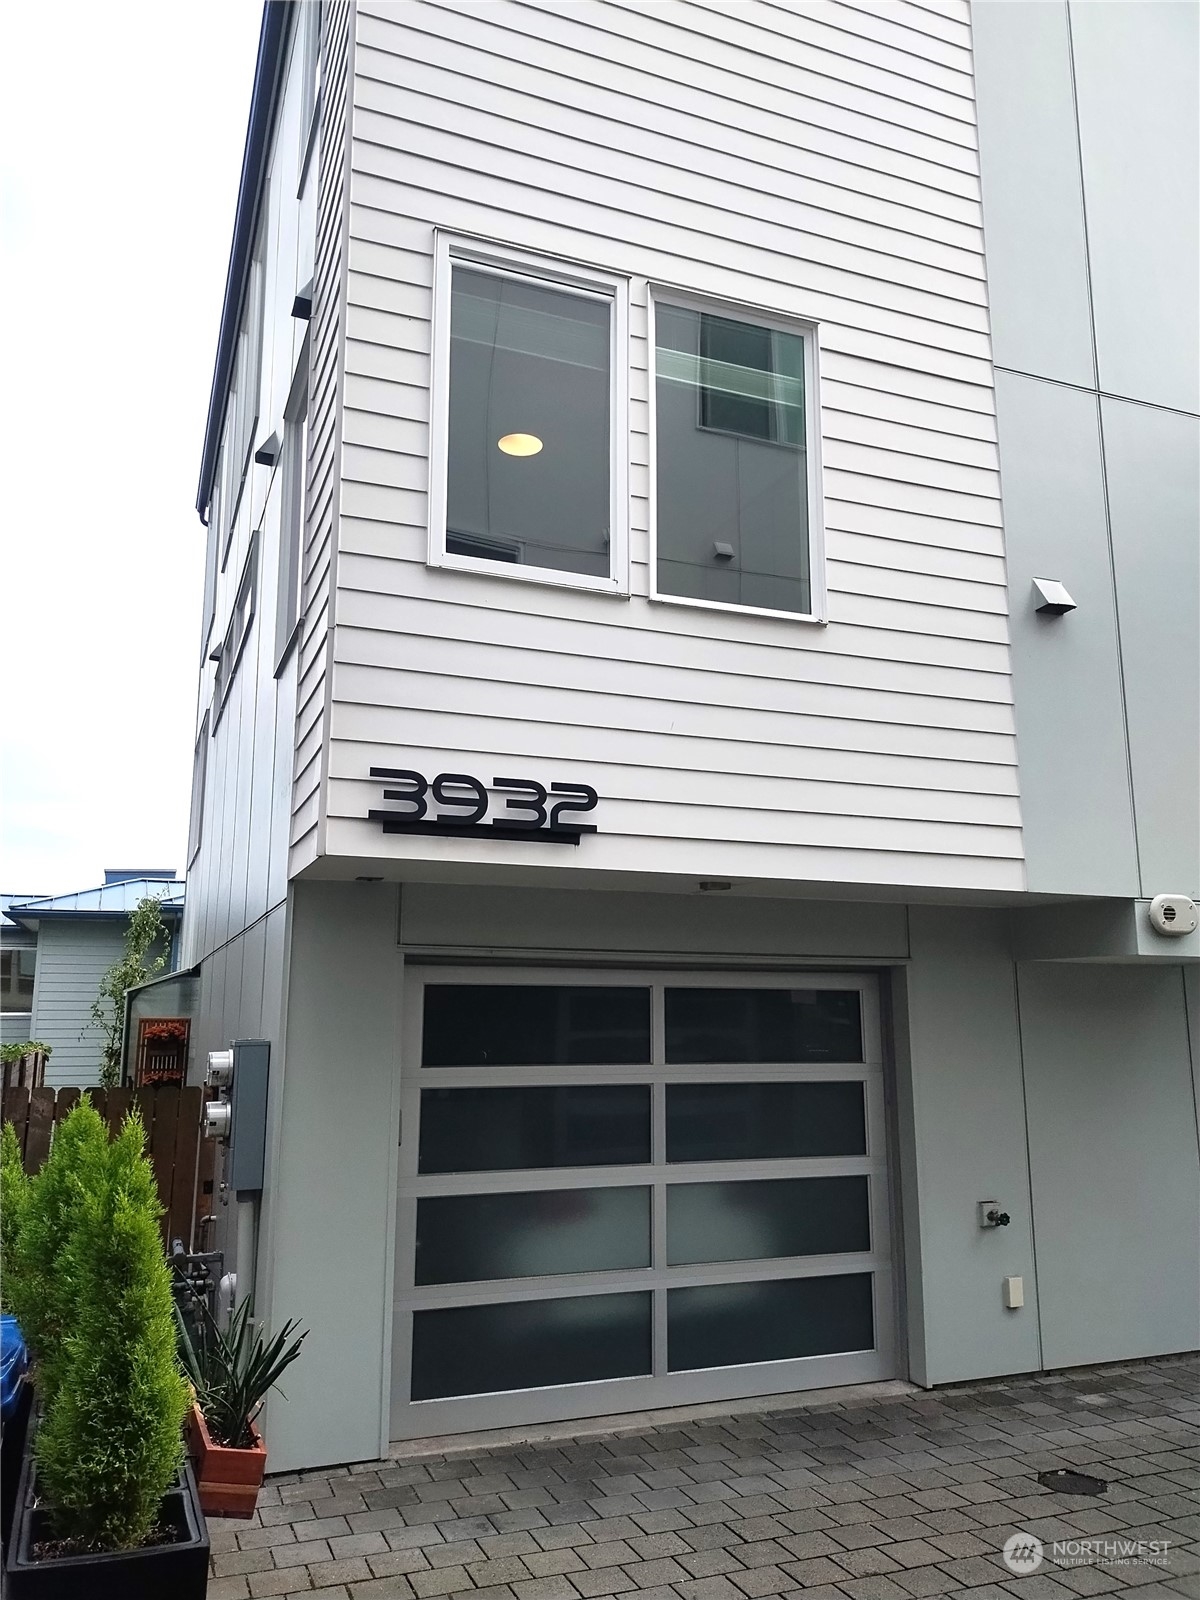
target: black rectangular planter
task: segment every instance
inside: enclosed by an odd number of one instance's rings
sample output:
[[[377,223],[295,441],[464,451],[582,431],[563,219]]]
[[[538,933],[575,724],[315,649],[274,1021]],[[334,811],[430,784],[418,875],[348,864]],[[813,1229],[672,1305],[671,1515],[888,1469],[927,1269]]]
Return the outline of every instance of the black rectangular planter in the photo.
[[[41,1536],[45,1512],[36,1506],[36,1471],[32,1448],[34,1430],[30,1428],[17,1489],[17,1503],[5,1566],[5,1600],[165,1600],[203,1600],[208,1585],[209,1539],[190,1463],[185,1457],[179,1479],[162,1501],[161,1520],[178,1531],[177,1542],[129,1551],[34,1560],[30,1552]]]
[[[16,1407],[0,1428],[0,1546],[7,1551],[12,1524],[27,1434],[29,1430],[33,1396],[33,1388],[26,1375],[20,1382]]]

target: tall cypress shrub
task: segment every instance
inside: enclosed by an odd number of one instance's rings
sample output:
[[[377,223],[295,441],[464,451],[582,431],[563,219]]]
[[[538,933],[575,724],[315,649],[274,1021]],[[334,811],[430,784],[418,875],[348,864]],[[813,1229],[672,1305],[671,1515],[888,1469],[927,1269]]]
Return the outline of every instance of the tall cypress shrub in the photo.
[[[20,1146],[12,1122],[6,1121],[0,1134],[0,1294],[6,1307],[12,1305],[11,1296],[17,1270],[16,1259],[19,1237],[28,1205],[29,1180],[24,1171]]]
[[[49,1155],[39,1172],[29,1180],[19,1226],[11,1240],[13,1259],[6,1261],[5,1299],[17,1319],[35,1365],[36,1384],[44,1411],[51,1407],[62,1378],[67,1335],[75,1320],[78,1287],[68,1259],[81,1214],[107,1162],[108,1138],[105,1125],[85,1094],[56,1128]]]
[[[86,1200],[64,1264],[76,1291],[76,1324],[66,1338],[61,1384],[36,1439],[38,1478],[59,1536],[93,1549],[128,1549],[143,1543],[156,1522],[161,1502],[181,1463],[181,1427],[190,1399],[176,1360],[172,1291],[158,1227],[161,1212],[153,1172],[145,1155],[142,1119],[133,1113],[107,1150],[101,1178]]]

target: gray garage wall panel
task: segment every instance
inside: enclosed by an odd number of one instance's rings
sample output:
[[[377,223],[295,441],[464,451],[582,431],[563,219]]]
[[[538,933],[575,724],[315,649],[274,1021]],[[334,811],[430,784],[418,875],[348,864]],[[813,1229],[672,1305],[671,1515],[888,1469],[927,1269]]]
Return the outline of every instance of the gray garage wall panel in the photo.
[[[910,910],[912,958],[908,968],[896,974],[897,1008],[895,1031],[900,1128],[911,1372],[916,1381],[931,1384],[1038,1369],[1039,1361],[1025,1126],[1014,974],[1003,912],[912,906]],[[1006,1229],[983,1230],[978,1227],[977,1201],[994,1198],[1013,1218]],[[1003,1306],[1003,1278],[1011,1274],[1024,1278],[1026,1306],[1013,1312]]]
[[[288,1375],[285,1398],[271,1395],[264,1430],[269,1435],[273,1471],[374,1458],[379,1454],[385,1403],[385,1348],[390,1353],[391,1252],[394,1232],[393,1178],[398,1126],[398,1038],[401,974],[395,942],[396,886],[302,882],[293,886],[281,1129],[273,1151],[274,1210],[270,1220],[268,1311],[274,1328],[293,1316],[311,1328],[302,1359]]]
[[[1027,1101],[1043,1356],[1047,1369],[1193,1349],[1200,1343],[1200,1175],[1183,988],[1179,969],[1021,964],[1018,976]]]
[[[1031,891],[1133,896],[1139,892],[1134,840],[1096,398],[1090,394],[1014,374],[997,373],[997,402],[1011,606],[1010,620],[1028,886]],[[1062,618],[1037,615],[1031,585],[1035,575],[1063,581],[1079,608]],[[1064,804],[1064,782],[1087,802]]]
[[[1081,177],[1072,85],[1070,41],[1065,0],[981,0],[972,11],[985,235],[994,360],[999,365],[1082,386],[1095,386]]]
[[[1196,119],[1199,12],[1195,5],[1169,0],[1076,0],[1070,8],[1100,387],[1106,392],[1186,410],[1200,410],[1197,352],[1200,348],[1200,298],[1198,221],[1200,125]]]
[[[1165,892],[1200,894],[1200,496],[1200,422],[1177,413],[1106,399],[1101,404],[1133,780],[1133,789],[1143,895]]]

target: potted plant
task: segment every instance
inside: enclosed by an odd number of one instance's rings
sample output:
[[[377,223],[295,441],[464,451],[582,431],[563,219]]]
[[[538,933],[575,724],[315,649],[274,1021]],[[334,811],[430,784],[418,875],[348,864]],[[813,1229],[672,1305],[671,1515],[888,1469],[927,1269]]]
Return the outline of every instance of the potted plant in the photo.
[[[161,1210],[140,1119],[132,1114],[112,1143],[85,1096],[58,1128],[47,1164],[31,1181],[9,1272],[17,1310],[33,1356],[40,1411],[23,1456],[6,1570],[9,1600],[158,1600],[201,1600],[207,1588],[208,1539],[180,1429],[188,1406],[188,1388],[177,1364],[170,1278],[157,1227]]]
[[[290,1320],[276,1336],[268,1340],[266,1329],[254,1322],[252,1303],[247,1297],[233,1310],[227,1330],[222,1331],[203,1300],[195,1299],[190,1323],[175,1305],[181,1362],[195,1392],[188,1423],[189,1449],[196,1471],[201,1505],[205,1513],[247,1518],[253,1515],[267,1460],[267,1449],[255,1422],[266,1396],[299,1353],[307,1331],[296,1333],[298,1325]]]

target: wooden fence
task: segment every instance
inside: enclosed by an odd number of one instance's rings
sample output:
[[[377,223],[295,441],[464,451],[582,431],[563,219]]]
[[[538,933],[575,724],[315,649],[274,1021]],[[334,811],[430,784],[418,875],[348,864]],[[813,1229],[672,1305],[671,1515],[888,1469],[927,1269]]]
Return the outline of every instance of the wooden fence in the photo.
[[[127,1113],[135,1107],[140,1111],[146,1130],[146,1151],[153,1165],[164,1210],[161,1229],[167,1248],[178,1237],[188,1250],[205,1248],[201,1222],[211,1210],[215,1145],[200,1132],[204,1093],[199,1087],[161,1085],[137,1089],[88,1089],[90,1100],[113,1134],[118,1131]],[[0,1099],[0,1116],[14,1124],[26,1172],[37,1172],[49,1153],[54,1127],[80,1099],[81,1088],[6,1087]]]

